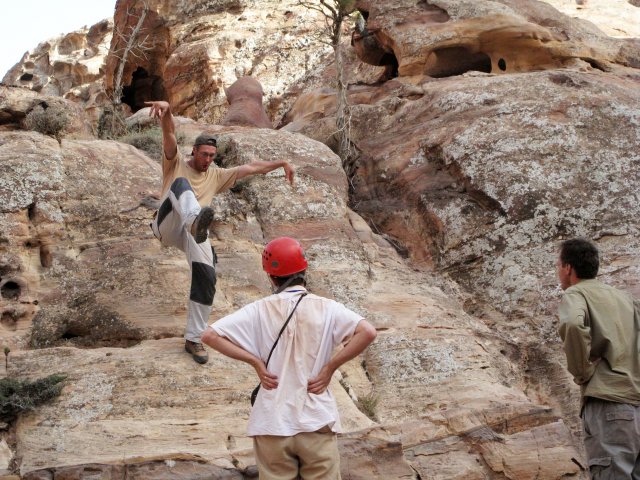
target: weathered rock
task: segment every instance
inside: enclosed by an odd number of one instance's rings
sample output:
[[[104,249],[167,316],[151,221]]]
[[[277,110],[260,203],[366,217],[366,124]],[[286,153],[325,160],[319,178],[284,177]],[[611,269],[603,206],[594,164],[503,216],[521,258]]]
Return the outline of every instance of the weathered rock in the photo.
[[[124,84],[133,88],[128,92],[139,99],[157,99],[158,92],[163,91],[173,107],[175,113],[211,123],[220,123],[228,109],[222,85],[230,85],[240,78],[251,75],[263,85],[266,102],[273,105],[268,115],[277,121],[288,107],[280,97],[294,84],[319,65],[329,49],[322,44],[311,40],[310,33],[323,29],[323,21],[317,12],[303,8],[294,0],[281,1],[263,0],[257,3],[233,0],[215,2],[201,1],[181,2],[168,6],[166,2],[154,1],[146,2],[149,7],[143,26],[143,33],[149,35],[150,48],[146,51],[146,58],[130,59],[124,67]],[[118,2],[114,18],[115,28],[124,31],[134,26],[141,11],[136,1]],[[112,90],[118,59],[114,55],[124,44],[123,39],[114,35],[106,65],[105,85],[108,92]],[[135,71],[155,84],[156,93],[147,84],[136,87],[130,83]]]
[[[355,165],[350,203],[378,231],[393,239],[397,249],[416,264],[452,275],[474,295],[465,301],[465,308],[519,347],[500,348],[502,354],[523,366],[529,396],[559,409],[577,439],[581,436],[576,390],[564,368],[564,358],[558,347],[554,313],[559,291],[553,265],[557,240],[578,234],[597,239],[603,254],[603,279],[639,295],[637,251],[637,191],[640,133],[636,115],[640,102],[637,70],[624,67],[638,64],[625,53],[635,40],[623,42],[602,37],[594,28],[564,18],[536,4],[524,2],[509,6],[517,24],[526,18],[528,29],[515,28],[522,33],[548,27],[554,36],[565,30],[567,38],[544,41],[523,33],[521,41],[537,43],[519,56],[516,70],[542,70],[551,67],[536,48],[557,59],[583,58],[592,64],[588,68],[572,61],[561,61],[568,68],[518,74],[494,64],[500,45],[510,45],[493,38],[490,69],[472,62],[461,68],[437,70],[439,59],[455,61],[465,57],[431,54],[443,46],[475,45],[469,52],[479,52],[484,41],[491,38],[493,17],[500,4],[433,2],[380,3],[358,3],[368,14],[367,28],[383,51],[358,52],[383,57],[383,53],[397,55],[399,78],[377,86],[352,86],[348,95],[353,106],[351,139],[361,154]],[[292,122],[284,128],[327,142],[335,125],[335,100],[329,91],[317,91],[301,97],[287,117]],[[398,366],[376,360],[376,352],[387,343],[383,335],[367,356],[367,365],[384,372],[387,379],[407,365],[427,364],[456,366],[455,348],[446,355],[443,340],[413,339],[394,358]],[[464,478],[484,478],[463,441],[449,440],[452,444],[424,465],[444,470],[441,478],[455,478],[447,463]],[[412,408],[379,378],[376,387],[393,413]],[[405,387],[428,391],[415,368]],[[553,445],[571,442],[563,431],[554,436]],[[511,478],[529,478],[523,471],[507,471],[503,473]],[[543,475],[556,475],[560,466],[555,465]],[[589,57],[581,53],[587,44],[593,48]],[[435,405],[446,391],[443,387],[437,391]],[[566,474],[576,468],[565,462]],[[423,74],[447,77],[435,80]],[[478,400],[483,395],[476,385]],[[448,381],[438,377],[438,385]]]
[[[367,34],[354,41],[367,43],[357,47],[365,61],[377,60],[377,64],[396,65],[399,76],[427,75],[440,78],[458,75],[471,70],[495,73],[514,73],[572,66],[607,68],[608,63],[619,63],[626,66],[638,67],[640,58],[637,39],[615,40],[605,36],[592,25],[560,16],[555,9],[541,2],[516,2],[505,1],[489,2],[441,0],[429,3],[406,0],[375,2],[360,0],[356,6],[367,17],[366,28]],[[421,35],[414,34],[417,28],[421,29]]]
[[[554,298],[552,273],[543,264],[554,257],[553,246],[544,243],[565,234],[582,234],[597,238],[613,234],[633,234],[634,203],[629,196],[637,179],[628,175],[635,170],[638,130],[633,105],[638,105],[636,70],[622,70],[619,75],[563,70],[516,75],[498,76],[471,73],[441,81],[401,77],[380,87],[353,89],[350,96],[354,105],[352,139],[363,153],[353,183],[359,212],[406,247],[413,260],[457,272],[477,271],[467,284],[478,286],[504,311],[513,311],[521,300],[523,305],[540,305],[538,294],[543,291],[544,305]],[[323,93],[305,99],[292,116],[291,128],[321,140],[332,127],[332,98]],[[612,181],[617,185],[609,194],[590,197],[582,190],[577,207],[575,194],[565,186],[586,182],[600,184],[594,191],[608,191]],[[411,27],[401,19],[410,14],[402,10],[400,19],[388,4],[374,6],[383,22]],[[407,29],[394,37],[394,45],[412,37]],[[523,265],[522,247],[536,250],[523,257],[532,259]],[[371,11],[368,22],[377,22]],[[638,291],[635,281],[628,287]],[[454,10],[458,16],[469,11]]]
[[[25,88],[8,87],[0,84],[0,131],[27,129],[25,122],[26,117],[35,107],[50,108],[64,112],[68,120],[68,124],[62,133],[63,136],[68,136],[72,138],[86,138],[93,137],[91,123],[80,105],[54,96],[44,96]]]
[[[272,128],[272,124],[267,116],[262,104],[263,92],[262,87],[258,81],[251,77],[242,77],[232,84],[231,87],[224,89],[229,105],[229,109],[222,120],[221,125],[251,126],[261,128]]]
[[[111,40],[113,26],[111,20],[106,19],[88,28],[84,28],[43,42],[23,56],[22,60],[6,73],[2,81],[6,85],[26,87],[43,95],[60,96],[80,103],[95,122],[98,117],[97,107],[103,105],[107,99],[102,84],[105,60]]]
[[[604,38],[596,28],[567,18],[540,2],[359,2],[368,20],[349,55],[350,101],[354,105],[351,138],[361,155],[347,179],[340,161],[327,147],[292,131],[329,143],[334,127],[335,102],[330,91],[309,92],[289,114],[287,131],[205,125],[177,118],[185,153],[202,130],[218,133],[220,160],[225,166],[286,157],[297,169],[296,186],[290,189],[280,171],[248,179],[213,201],[219,278],[212,320],[269,293],[259,260],[262,244],[277,235],[291,235],[301,239],[310,260],[309,285],[314,292],[335,298],[363,314],[379,331],[378,340],[364,355],[341,368],[333,383],[347,433],[340,438],[344,478],[463,478],[556,479],[583,476],[577,392],[565,370],[552,315],[558,293],[553,268],[555,241],[575,233],[595,237],[604,254],[604,278],[638,293],[637,194],[640,133],[636,41]],[[160,166],[133,148],[114,142],[53,140],[31,132],[0,132],[0,283],[3,343],[12,346],[8,374],[28,378],[67,371],[68,383],[58,399],[17,421],[15,455],[24,478],[256,478],[250,440],[244,435],[249,393],[256,381],[252,369],[212,353],[209,365],[198,366],[184,353],[182,340],[189,275],[182,253],[160,247],[148,228],[153,212],[140,202],[160,189]],[[131,98],[137,103],[164,89],[175,106],[200,118],[223,118],[221,86],[249,73],[265,85],[270,114],[277,122],[288,101],[275,94],[277,86],[289,88],[317,65],[321,50],[298,44],[288,53],[264,48],[287,36],[273,27],[281,17],[296,36],[317,28],[287,2],[269,2],[270,13],[257,13],[246,3],[151,5],[147,28],[156,33],[150,61],[128,65],[125,77],[138,79]],[[331,66],[305,79],[309,86],[326,87],[335,74]],[[131,2],[119,2],[116,24],[127,25],[123,13]],[[356,63],[355,50],[375,67]],[[275,21],[257,27],[258,18]],[[297,61],[306,66],[293,74]]]
[[[6,474],[10,473],[10,463],[14,454],[4,439],[0,441],[0,477]]]
[[[32,414],[21,417],[17,427],[18,453],[22,459],[20,470],[22,475],[41,470],[56,471],[56,477],[72,470],[85,469],[92,464],[103,465],[112,464],[131,471],[143,469],[145,463],[152,464],[156,470],[166,470],[167,478],[176,478],[172,464],[180,464],[182,470],[201,465],[202,475],[218,472],[218,478],[243,478],[236,472],[223,475],[222,469],[231,470],[240,465],[234,454],[237,449],[244,456],[251,447],[251,440],[244,435],[250,409],[249,394],[256,382],[255,374],[250,367],[214,354],[204,367],[195,364],[184,352],[182,339],[146,341],[130,349],[107,348],[87,350],[60,348],[21,352],[13,357],[9,373],[16,376],[38,377],[50,372],[65,373],[68,377],[61,397]],[[332,385],[349,431],[369,426],[371,422],[358,411],[337,381]],[[87,478],[78,473],[67,478]]]
[[[159,166],[130,147],[107,141],[63,141],[55,157],[55,169],[64,173],[54,188],[65,227],[53,246],[51,267],[34,270],[33,290],[39,309],[31,331],[31,341],[38,345],[127,346],[143,342],[128,349],[44,349],[12,353],[9,374],[29,377],[68,372],[70,378],[60,399],[19,421],[16,432],[22,473],[70,469],[81,479],[87,465],[145,463],[169,476],[165,461],[201,462],[204,473],[212,467],[245,470],[253,464],[248,440],[243,437],[248,406],[244,401],[256,380],[250,369],[215,354],[203,370],[184,354],[182,339],[143,340],[182,335],[189,271],[180,252],[163,249],[146,229],[152,212],[134,206],[159,182]],[[359,216],[347,208],[347,181],[339,160],[326,146],[296,134],[271,130],[216,127],[224,165],[237,165],[257,159],[288,158],[297,169],[296,188],[289,187],[281,171],[249,179],[215,201],[219,283],[213,311],[214,318],[267,294],[269,285],[260,270],[259,251],[265,241],[281,234],[300,238],[310,260],[309,285],[313,291],[333,297],[362,313],[381,330],[378,342],[366,354],[363,366],[354,360],[341,373],[343,387],[335,380],[333,390],[339,398],[345,430],[352,433],[373,424],[355,408],[355,401],[369,401],[368,413],[409,439],[389,449],[361,434],[349,437],[359,445],[342,470],[365,479],[368,471],[388,472],[384,478],[401,478],[411,467],[422,468],[419,460],[403,460],[400,452],[442,436],[466,435],[472,430],[515,422],[525,414],[531,419],[518,429],[523,432],[554,422],[558,435],[548,436],[543,448],[556,449],[558,478],[565,474],[571,458],[580,455],[565,441],[569,433],[556,415],[527,398],[520,389],[525,379],[507,356],[500,353],[505,341],[461,309],[455,284],[409,269],[388,243],[373,233]],[[491,468],[479,464],[472,475],[490,474]],[[22,204],[13,199],[17,212],[31,201],[27,190]],[[461,450],[456,455],[471,466],[478,453],[466,458]],[[206,127],[187,123],[187,131],[198,132]],[[467,395],[459,394],[469,383],[475,386]],[[414,434],[417,424],[426,426],[422,435]],[[229,435],[236,440],[233,449],[227,445]],[[46,449],[56,438],[56,452]],[[491,452],[508,458],[508,452]],[[183,451],[192,457],[175,457]]]
[[[175,113],[219,124],[228,109],[222,85],[230,85],[238,79],[249,75],[258,79],[264,87],[269,116],[278,122],[299,90],[288,91],[323,62],[330,49],[312,38],[323,28],[324,21],[317,12],[303,8],[294,0],[282,1],[264,0],[258,3],[233,0],[214,3],[201,0],[195,2],[179,3],[168,6],[158,1],[146,2],[149,8],[139,37],[134,44],[139,48],[128,56],[122,78],[123,100],[134,111],[144,107],[144,100],[170,99]],[[9,71],[4,79],[5,84],[25,86],[41,93],[64,96],[83,105],[95,126],[105,104],[109,103],[124,46],[142,11],[137,1],[117,2],[113,23],[106,20],[95,25],[40,44]],[[121,35],[112,35],[113,24]]]

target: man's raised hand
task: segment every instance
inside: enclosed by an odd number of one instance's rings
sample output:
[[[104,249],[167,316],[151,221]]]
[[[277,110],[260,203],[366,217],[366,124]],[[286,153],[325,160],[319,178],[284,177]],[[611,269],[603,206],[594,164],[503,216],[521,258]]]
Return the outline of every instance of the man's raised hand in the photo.
[[[148,101],[144,103],[150,106],[150,111],[149,116],[155,118],[162,119],[166,113],[169,109],[169,103],[165,101]]]

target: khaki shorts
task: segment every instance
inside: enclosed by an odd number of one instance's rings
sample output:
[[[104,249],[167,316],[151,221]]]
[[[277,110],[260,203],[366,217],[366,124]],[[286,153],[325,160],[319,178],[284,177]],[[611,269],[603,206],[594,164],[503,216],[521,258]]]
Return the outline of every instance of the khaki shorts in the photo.
[[[300,433],[290,437],[262,435],[254,437],[254,450],[258,467],[260,480],[294,480],[298,478],[305,480],[340,480],[339,452],[337,446],[337,436],[326,427],[320,431]]]

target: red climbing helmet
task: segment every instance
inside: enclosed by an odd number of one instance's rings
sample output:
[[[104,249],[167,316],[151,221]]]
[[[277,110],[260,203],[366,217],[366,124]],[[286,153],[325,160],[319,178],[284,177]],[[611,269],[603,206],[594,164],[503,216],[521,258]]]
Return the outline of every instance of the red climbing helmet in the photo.
[[[306,270],[308,263],[305,257],[302,247],[298,241],[289,237],[280,237],[273,240],[266,245],[262,254],[262,260],[263,270],[269,275],[277,277],[285,277]]]

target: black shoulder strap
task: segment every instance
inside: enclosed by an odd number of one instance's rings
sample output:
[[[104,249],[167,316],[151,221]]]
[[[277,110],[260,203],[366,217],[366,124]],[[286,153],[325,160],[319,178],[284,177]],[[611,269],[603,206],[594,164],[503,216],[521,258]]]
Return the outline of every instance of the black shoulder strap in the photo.
[[[276,346],[281,336],[293,315],[303,297],[307,295],[308,292],[303,292],[300,296],[290,315],[289,315],[279,333],[277,338],[272,347],[267,360],[264,367],[268,366],[269,361]]]

